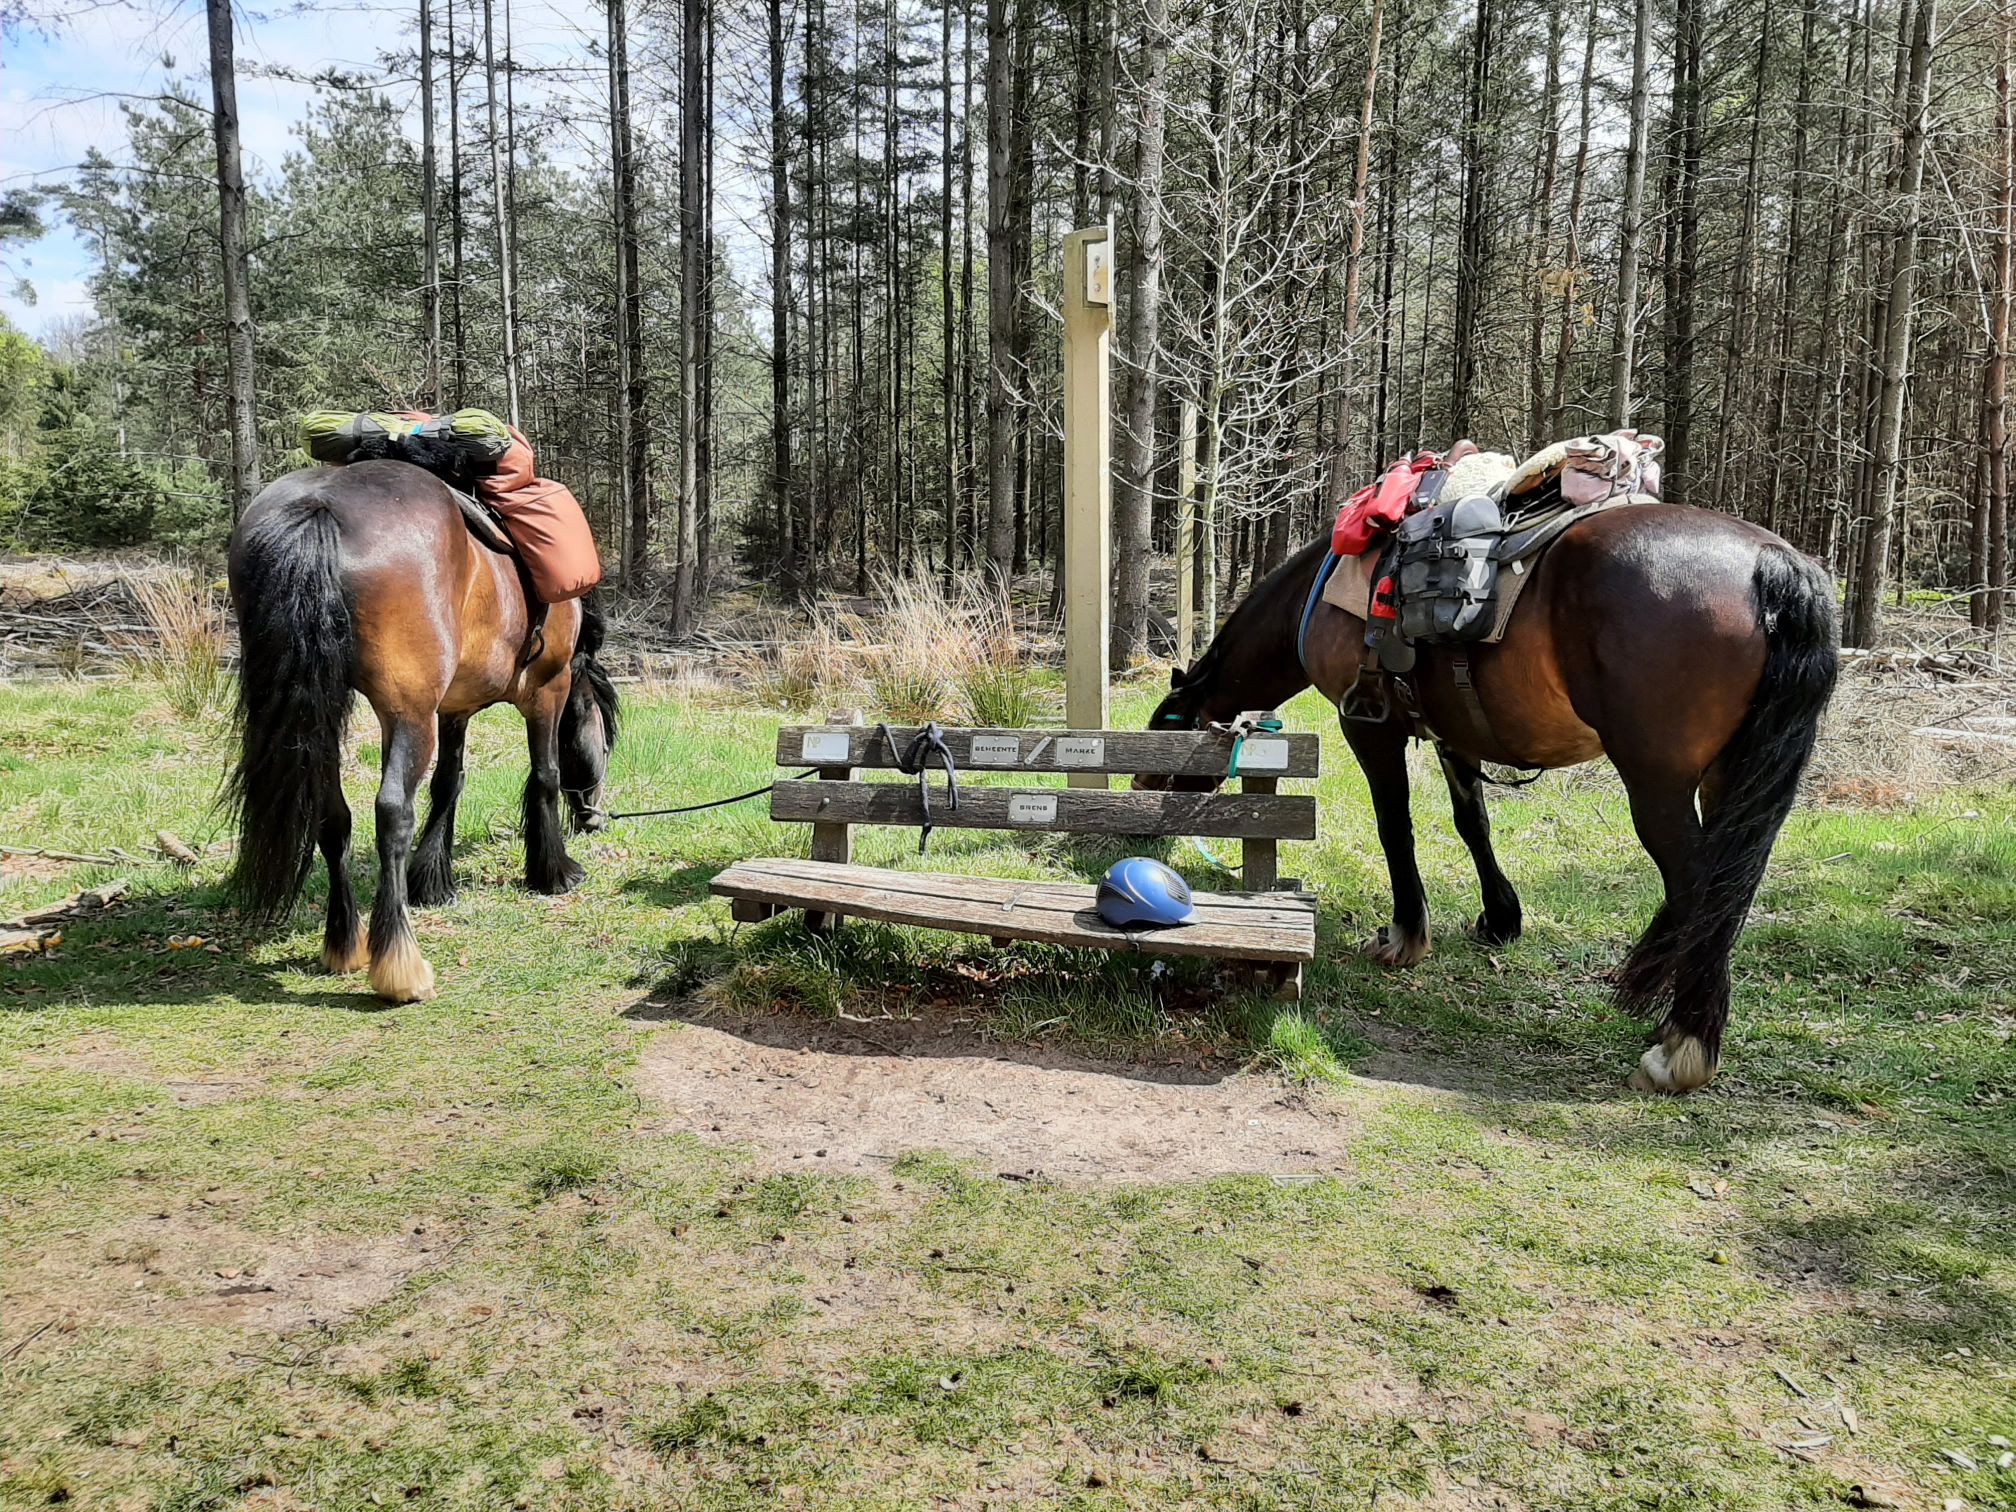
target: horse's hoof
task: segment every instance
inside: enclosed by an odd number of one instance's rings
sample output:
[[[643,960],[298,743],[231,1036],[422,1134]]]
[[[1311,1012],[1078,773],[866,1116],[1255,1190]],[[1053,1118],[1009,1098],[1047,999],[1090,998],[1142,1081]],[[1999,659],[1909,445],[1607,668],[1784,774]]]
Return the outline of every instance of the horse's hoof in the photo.
[[[335,945],[325,938],[320,957],[322,968],[330,974],[343,975],[363,970],[370,964],[367,932],[361,920],[346,944]]]
[[[434,970],[409,935],[401,938],[387,951],[374,958],[371,964],[370,983],[375,994],[387,1003],[400,1004],[429,1001],[436,995]]]
[[[1517,940],[1523,932],[1523,920],[1516,914],[1509,919],[1494,922],[1490,914],[1486,912],[1479,915],[1471,929],[1471,935],[1478,943],[1490,946],[1505,945]]]
[[[1699,1040],[1691,1036],[1673,1036],[1646,1051],[1627,1083],[1633,1091],[1684,1095],[1706,1085],[1715,1076],[1716,1068]]]
[[[1430,953],[1430,942],[1425,935],[1419,937],[1397,934],[1392,925],[1381,927],[1365,946],[1365,952],[1376,962],[1390,968],[1399,968],[1414,964]]]
[[[586,881],[587,875],[585,868],[570,859],[564,863],[552,876],[541,878],[528,878],[528,885],[533,891],[550,896],[564,894],[577,888]]]

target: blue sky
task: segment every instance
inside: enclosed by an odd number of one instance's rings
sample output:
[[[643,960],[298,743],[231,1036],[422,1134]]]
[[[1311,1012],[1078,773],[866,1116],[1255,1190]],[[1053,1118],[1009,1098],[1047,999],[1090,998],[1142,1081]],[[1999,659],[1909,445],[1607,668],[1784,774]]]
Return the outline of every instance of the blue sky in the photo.
[[[124,138],[118,96],[157,94],[169,79],[196,77],[199,96],[207,99],[207,38],[202,5],[195,0],[125,0],[54,23],[46,34],[0,34],[0,188],[61,182],[93,144],[117,161]],[[238,89],[246,174],[253,179],[276,171],[313,99],[308,86],[262,75],[269,69],[375,68],[378,48],[405,45],[414,25],[411,7],[384,8],[345,4],[237,11]],[[89,313],[89,253],[66,224],[52,219],[48,236],[22,250],[13,248],[0,278],[0,314],[31,335],[45,336],[57,322]],[[516,50],[527,63],[583,54],[594,12],[584,5],[578,17],[548,0],[516,0],[514,19]],[[17,279],[33,285],[33,304],[14,295]]]

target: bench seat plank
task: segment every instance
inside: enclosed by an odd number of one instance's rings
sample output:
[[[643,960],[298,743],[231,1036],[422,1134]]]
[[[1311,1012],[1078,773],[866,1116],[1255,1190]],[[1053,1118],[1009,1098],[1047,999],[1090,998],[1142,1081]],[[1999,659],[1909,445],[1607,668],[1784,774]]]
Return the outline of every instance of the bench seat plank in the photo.
[[[1148,731],[962,727],[943,729],[944,742],[960,771],[1005,771],[1041,773],[1226,777],[1233,737],[1221,731]],[[895,769],[920,727],[912,725],[890,725],[896,748],[872,726],[782,726],[775,745],[778,766],[844,766],[881,770]],[[1311,732],[1249,735],[1246,752],[1279,764],[1261,765],[1242,753],[1242,770],[1280,778],[1315,778],[1319,771],[1320,739]],[[819,753],[818,737],[846,737],[849,745],[844,760],[832,753],[805,757],[807,735],[815,737],[814,750]]]
[[[1092,884],[969,877],[955,874],[912,872],[794,859],[757,859],[735,863],[715,877],[710,888],[717,895],[767,904],[989,936],[1065,945],[1251,961],[1298,963],[1314,959],[1316,908],[1312,895],[1281,892],[1262,894],[1196,894],[1197,920],[1170,930],[1122,932],[1100,921],[1094,907],[1096,889]]]
[[[1311,840],[1316,836],[1316,805],[1313,796],[1048,788],[962,787],[957,811],[952,808],[941,777],[932,779],[931,816],[935,827],[1116,835]],[[915,779],[879,782],[782,782],[772,792],[771,818],[781,822],[832,822],[902,827],[920,827],[924,817]]]

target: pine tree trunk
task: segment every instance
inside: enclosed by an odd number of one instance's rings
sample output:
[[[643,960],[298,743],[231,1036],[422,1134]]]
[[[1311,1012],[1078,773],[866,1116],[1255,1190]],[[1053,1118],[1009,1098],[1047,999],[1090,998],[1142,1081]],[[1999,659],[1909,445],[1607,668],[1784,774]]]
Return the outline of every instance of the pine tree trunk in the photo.
[[[1543,99],[1543,128],[1537,173],[1538,189],[1534,200],[1529,253],[1532,269],[1529,295],[1527,452],[1537,452],[1546,442],[1548,391],[1543,358],[1548,294],[1546,275],[1550,267],[1551,227],[1560,153],[1560,73],[1565,31],[1563,0],[1549,0],[1547,45]]]
[[[456,0],[447,0],[449,197],[450,237],[450,320],[453,354],[452,361],[453,387],[444,407],[451,410],[463,407],[467,392],[467,354],[463,296],[465,219],[459,121],[461,93],[461,54],[456,41]]]
[[[1779,506],[1787,460],[1782,442],[1790,387],[1799,273],[1805,262],[1806,197],[1810,146],[1811,93],[1818,0],[1805,0],[1802,10],[1800,50],[1786,243],[1778,280],[1779,305],[1771,350],[1771,395],[1761,447],[1766,480],[1761,522],[1768,529],[1779,531]]]
[[[2016,35],[2016,22],[2006,10],[1999,19],[1996,67],[1996,153],[1999,180],[1993,290],[1990,295],[1989,348],[1983,387],[1986,490],[1979,508],[1982,538],[1975,554],[1979,563],[1978,626],[1992,632],[2000,629],[2005,615],[2009,573],[2008,364],[2012,284],[2016,284],[2016,112],[2012,112],[2011,44]]]
[[[502,360],[508,421],[515,426],[520,422],[519,379],[510,217],[507,213],[503,134],[500,125],[493,29],[494,11],[493,0],[483,0],[484,58],[494,237],[498,267]]]
[[[439,256],[438,178],[435,139],[435,100],[432,25],[433,0],[420,0],[418,44],[421,86],[423,258],[422,279],[422,370],[418,403],[430,412],[441,408],[441,365],[442,325]]]
[[[236,93],[233,23],[229,0],[206,0],[219,218],[229,399],[230,493],[234,521],[240,517],[260,488],[254,356],[254,329],[250,303],[246,223],[246,197],[242,172]]]
[[[989,482],[987,566],[994,583],[1005,588],[1013,572],[1016,516],[1015,464],[1018,424],[1013,367],[1016,291],[1014,273],[1013,178],[1014,143],[1010,22],[1011,0],[986,0],[987,36],[988,197],[989,374],[987,455]]]
[[[959,535],[955,396],[959,388],[954,291],[953,204],[954,200],[953,49],[953,0],[940,0],[941,8],[941,184],[941,213],[939,230],[941,322],[941,436],[940,497],[944,547],[943,578],[949,590],[956,572]]]
[[[1476,375],[1476,344],[1487,266],[1487,126],[1494,46],[1492,0],[1475,0],[1466,113],[1461,145],[1462,162],[1458,252],[1452,337],[1450,440],[1468,437],[1472,422],[1472,391]]]
[[[1649,59],[1652,25],[1652,0],[1636,0],[1634,12],[1633,64],[1626,174],[1619,244],[1615,346],[1613,352],[1608,419],[1614,427],[1623,428],[1631,424],[1639,289],[1639,264],[1642,253],[1644,184],[1646,171],[1649,121]]]
[[[1560,296],[1560,320],[1547,407],[1546,432],[1558,433],[1563,427],[1567,396],[1567,384],[1577,322],[1577,302],[1583,296],[1585,273],[1582,263],[1581,221],[1591,140],[1592,95],[1599,14],[1597,0],[1591,0],[1584,22],[1585,30],[1579,102],[1578,136],[1566,216],[1566,247]]]
[[[1882,363],[1876,437],[1871,459],[1871,512],[1858,571],[1849,600],[1844,642],[1857,647],[1873,647],[1881,628],[1881,601],[1887,574],[1903,466],[1902,437],[1918,271],[1917,244],[1919,236],[1936,0],[1916,0],[1909,53],[1909,79],[1898,178],[1898,216],[1880,346]]]
[[[645,416],[646,386],[636,209],[636,201],[625,0],[607,0],[613,209],[617,244],[617,281],[618,433],[621,456],[621,493],[628,526],[624,572],[627,583],[636,586],[649,560],[652,524],[648,464],[649,441]]]
[[[767,0],[770,105],[772,222],[771,249],[771,484],[786,591],[794,597],[804,597],[810,587],[803,541],[794,529],[791,399],[791,240],[790,135],[786,110],[785,25],[783,0]]]
[[[981,537],[978,503],[978,454],[976,445],[975,400],[976,379],[974,307],[975,280],[973,182],[973,0],[962,0],[962,102],[960,148],[961,205],[961,265],[960,350],[962,355],[961,418],[963,493],[967,531],[962,546],[962,559],[970,566],[978,561]]]
[[[1663,496],[1671,503],[1690,503],[1694,480],[1691,453],[1696,344],[1695,309],[1698,258],[1700,169],[1702,146],[1702,60],[1705,0],[1678,0],[1676,11],[1676,62],[1672,101],[1668,243],[1666,259],[1666,385],[1664,431],[1665,442]]]
[[[671,630],[681,636],[691,629],[696,609],[697,515],[699,423],[699,335],[704,257],[703,146],[705,102],[703,0],[682,0],[680,215],[680,481],[677,514],[677,540],[671,608]]]
[[[1350,461],[1357,375],[1357,325],[1367,197],[1385,0],[1372,0],[1367,37],[1367,60],[1361,99],[1350,208],[1350,229],[1346,252],[1336,404],[1324,492],[1324,517],[1334,519],[1350,495]],[[1389,203],[1399,187],[1389,182],[1384,190]]]
[[[702,153],[702,275],[698,363],[699,407],[696,453],[696,543],[695,566],[696,593],[703,601],[709,592],[714,510],[716,397],[715,386],[715,325],[716,303],[714,218],[715,72],[715,0],[703,0],[705,74]]]
[[[1736,255],[1737,283],[1732,299],[1728,341],[1724,356],[1722,396],[1717,418],[1716,463],[1709,501],[1714,507],[1733,508],[1737,502],[1728,493],[1730,461],[1741,445],[1743,428],[1738,421],[1747,411],[1744,380],[1748,373],[1754,344],[1753,316],[1762,132],[1766,109],[1773,34],[1771,0],[1763,0],[1750,105],[1751,116]]]
[[[1146,655],[1152,539],[1152,500],[1155,465],[1155,424],[1159,392],[1159,320],[1163,263],[1162,186],[1166,129],[1166,88],[1169,58],[1169,0],[1141,0],[1142,29],[1137,77],[1140,103],[1133,179],[1130,296],[1127,307],[1127,419],[1121,441],[1125,451],[1113,507],[1113,551],[1116,583],[1110,654],[1114,669],[1126,668]]]

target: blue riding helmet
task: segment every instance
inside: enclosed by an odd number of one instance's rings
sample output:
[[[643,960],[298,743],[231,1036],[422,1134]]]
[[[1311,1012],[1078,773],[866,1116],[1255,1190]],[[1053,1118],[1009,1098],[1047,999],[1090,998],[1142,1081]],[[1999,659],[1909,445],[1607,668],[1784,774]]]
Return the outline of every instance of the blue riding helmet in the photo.
[[[1097,912],[1106,923],[1120,929],[1173,927],[1190,921],[1195,914],[1191,891],[1184,879],[1163,862],[1148,858],[1126,858],[1114,864],[1103,878],[1097,893]]]

